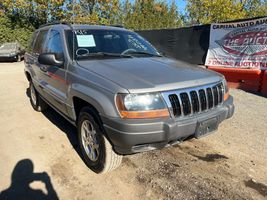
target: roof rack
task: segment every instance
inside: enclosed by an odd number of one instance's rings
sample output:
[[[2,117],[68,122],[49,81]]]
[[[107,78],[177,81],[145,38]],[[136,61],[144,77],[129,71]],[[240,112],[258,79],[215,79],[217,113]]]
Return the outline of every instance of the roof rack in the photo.
[[[109,26],[113,27],[124,28],[124,26],[122,25],[116,25],[118,24],[112,25],[100,24],[102,26]]]
[[[53,22],[49,22],[51,23],[44,24],[38,27],[41,28],[52,25],[60,25],[60,24],[69,26],[72,30],[73,29],[72,25],[70,23],[66,22],[55,21]]]
[[[111,26],[120,28],[124,28],[124,26],[122,25],[108,25]]]
[[[44,24],[38,27],[41,28],[48,26],[55,25],[61,25],[59,24],[63,25],[67,25],[68,26],[73,30],[72,24],[67,22],[53,21],[55,22],[49,22],[51,23]],[[100,24],[103,26],[109,26],[113,27],[124,28],[124,26],[122,25],[112,25]]]

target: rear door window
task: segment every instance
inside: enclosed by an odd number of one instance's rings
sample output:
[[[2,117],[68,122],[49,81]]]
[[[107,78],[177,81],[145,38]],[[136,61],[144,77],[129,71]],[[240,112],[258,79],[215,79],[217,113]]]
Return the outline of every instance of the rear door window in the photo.
[[[34,47],[33,49],[33,53],[38,54],[38,55],[42,53],[43,52],[43,48],[46,40],[46,35],[47,37],[48,30],[41,30],[38,35],[36,40],[35,41]]]

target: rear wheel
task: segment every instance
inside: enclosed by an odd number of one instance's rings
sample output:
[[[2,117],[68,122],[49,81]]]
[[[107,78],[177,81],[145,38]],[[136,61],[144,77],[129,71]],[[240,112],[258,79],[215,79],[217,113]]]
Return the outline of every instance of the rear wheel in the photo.
[[[112,146],[105,136],[101,130],[100,126],[102,126],[101,122],[97,119],[97,114],[91,107],[86,107],[82,109],[79,115],[78,124],[77,129],[78,127],[78,135],[79,143],[82,154],[84,161],[89,168],[93,171],[97,173],[106,173],[111,171],[117,168],[120,164],[122,160],[122,156],[115,153],[113,150]]]
[[[48,105],[44,102],[43,98],[42,100],[39,94],[34,87],[33,83],[30,81],[29,87],[30,93],[30,101],[33,108],[35,110],[39,112],[41,112],[47,109]]]

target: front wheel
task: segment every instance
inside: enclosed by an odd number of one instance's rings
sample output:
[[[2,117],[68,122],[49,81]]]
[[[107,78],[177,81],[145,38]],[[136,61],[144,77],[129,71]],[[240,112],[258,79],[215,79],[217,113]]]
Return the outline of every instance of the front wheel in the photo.
[[[100,128],[101,124],[97,123],[96,119],[97,115],[94,110],[89,107],[84,107],[80,113],[78,120],[78,135],[79,143],[83,158],[86,165],[93,171],[97,173],[106,173],[111,171],[117,168],[120,164],[122,160],[122,156],[115,153],[110,143],[107,139],[103,133]]]

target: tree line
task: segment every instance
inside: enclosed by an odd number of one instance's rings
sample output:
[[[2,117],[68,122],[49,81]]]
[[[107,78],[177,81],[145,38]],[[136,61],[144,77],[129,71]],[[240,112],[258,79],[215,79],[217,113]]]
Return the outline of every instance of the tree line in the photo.
[[[178,0],[187,2],[186,8],[182,13],[177,6],[177,0],[168,3],[163,0],[72,0],[0,0],[0,43],[10,41],[19,41],[23,46],[27,46],[29,38],[34,30],[43,24],[54,21],[64,21],[74,23],[99,24],[108,25],[122,25],[127,28],[134,30],[161,29],[162,28],[176,28],[199,24],[205,24],[215,22],[226,21],[267,15],[267,0],[261,0]]]

